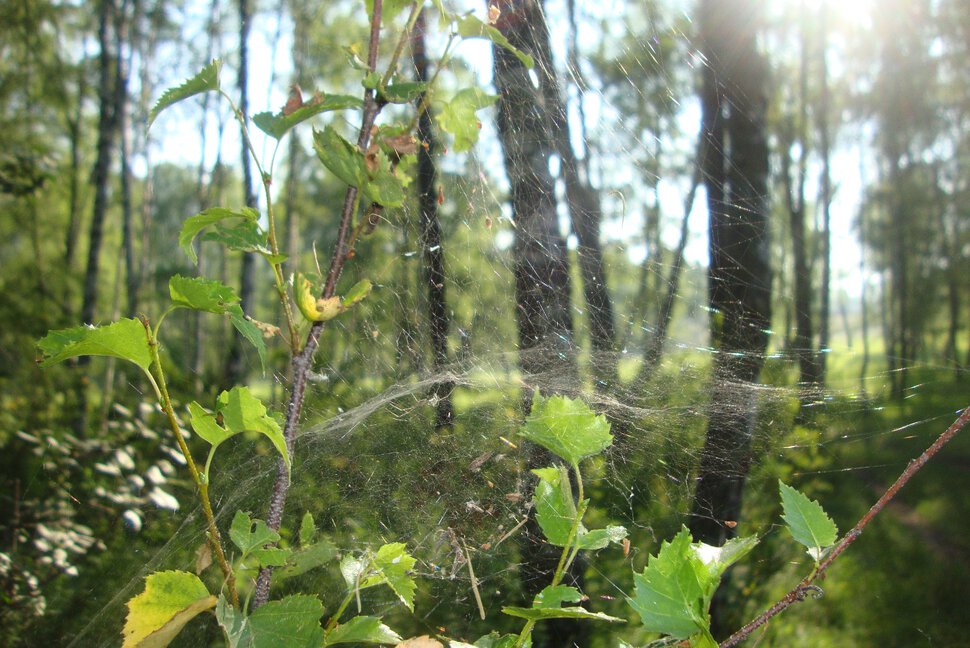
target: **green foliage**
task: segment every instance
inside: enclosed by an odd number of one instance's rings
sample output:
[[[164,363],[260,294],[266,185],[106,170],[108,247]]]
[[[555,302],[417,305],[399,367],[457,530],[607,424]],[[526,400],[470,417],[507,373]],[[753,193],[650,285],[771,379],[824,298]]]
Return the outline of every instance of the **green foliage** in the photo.
[[[404,543],[391,543],[381,547],[370,562],[370,569],[375,572],[361,581],[360,587],[364,588],[383,584],[387,584],[407,607],[413,611],[416,583],[410,573],[416,563],[415,558],[408,553]]]
[[[498,99],[498,95],[491,95],[477,88],[465,88],[456,93],[450,101],[441,105],[437,118],[438,125],[445,131],[454,136],[453,149],[457,152],[469,151],[478,141],[481,128],[481,123],[476,115],[477,111],[494,104]]]
[[[50,333],[36,344],[45,356],[41,366],[48,366],[67,359],[82,356],[111,356],[132,362],[147,372],[152,362],[152,357],[145,326],[141,321],[134,319],[123,319],[111,324],[97,327],[85,326],[48,332]]]
[[[534,67],[534,61],[531,56],[514,47],[499,30],[472,15],[469,15],[458,21],[458,33],[464,38],[483,38],[491,41],[507,50],[516,56],[523,65],[530,69]]]
[[[229,648],[277,648],[281,646],[296,648],[317,648],[323,644],[325,634],[320,622],[325,608],[316,596],[298,594],[265,604],[248,616],[228,604],[224,597],[220,597],[216,609],[216,617],[228,640]]]
[[[357,147],[346,140],[328,125],[323,131],[313,130],[314,149],[318,157],[327,169],[347,185],[359,188],[366,182],[366,167],[363,153]]]
[[[166,646],[193,617],[216,606],[217,598],[211,595],[198,577],[190,573],[178,571],[155,572],[146,578],[145,591],[128,601],[129,610],[123,631],[123,648],[154,648]]]
[[[788,486],[779,480],[779,488],[784,512],[783,517],[792,536],[795,540],[806,547],[809,554],[818,564],[824,549],[834,544],[838,534],[837,527],[818,502],[812,500],[792,487]]]
[[[529,440],[544,447],[575,467],[583,459],[598,454],[607,448],[612,442],[609,423],[604,416],[594,414],[582,401],[570,399],[562,396],[555,396],[545,399],[537,391],[534,396],[531,413],[519,434]]]
[[[195,432],[212,446],[210,456],[221,443],[235,435],[245,432],[256,432],[268,438],[283,459],[288,471],[290,466],[290,458],[279,422],[267,412],[265,405],[246,388],[237,386],[228,391],[223,391],[217,399],[215,414],[208,413],[196,402],[189,404],[190,422]]]
[[[327,632],[323,645],[327,646],[351,643],[371,643],[376,644],[401,642],[402,638],[387,626],[383,624],[379,618],[366,616],[357,616]]]
[[[222,64],[221,60],[213,60],[197,74],[179,86],[168,90],[160,97],[149,113],[148,126],[150,127],[158,115],[166,108],[192,96],[210,91],[216,91],[220,89],[219,77]]]
[[[671,541],[663,543],[657,556],[651,557],[642,573],[634,574],[635,592],[628,602],[641,618],[649,631],[666,634],[679,639],[689,639],[692,646],[717,646],[710,634],[710,619],[708,608],[725,570],[749,553],[759,541],[755,536],[730,540],[723,547],[714,547],[701,543],[692,543],[690,535],[685,527]]]
[[[330,111],[350,109],[363,109],[363,102],[358,98],[346,95],[325,95],[317,93],[308,101],[302,102],[296,107],[289,110],[285,109],[279,113],[261,112],[253,116],[253,123],[262,131],[275,139],[279,140],[283,138],[287,132],[299,124],[317,115]]]

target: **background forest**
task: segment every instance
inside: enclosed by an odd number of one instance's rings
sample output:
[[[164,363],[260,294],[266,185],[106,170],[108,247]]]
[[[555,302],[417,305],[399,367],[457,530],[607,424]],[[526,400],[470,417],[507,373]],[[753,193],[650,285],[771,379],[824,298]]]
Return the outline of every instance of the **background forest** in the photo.
[[[415,119],[418,147],[402,207],[365,207],[338,290],[368,278],[374,289],[356,308],[325,324],[309,371],[281,536],[292,541],[307,510],[336,551],[402,541],[418,560],[419,589],[412,614],[383,592],[366,597],[405,636],[443,632],[468,639],[516,626],[499,609],[530,599],[539,562],[527,519],[534,454],[517,434],[535,391],[580,397],[611,422],[615,444],[587,473],[593,521],[624,524],[631,544],[588,553],[576,575],[594,608],[632,620],[618,627],[592,626],[569,638],[584,646],[643,645],[652,638],[624,608],[636,570],[686,523],[695,539],[718,545],[739,532],[763,537],[749,559],[732,570],[717,597],[714,628],[725,637],[788,591],[812,566],[779,525],[778,478],[821,501],[843,533],[967,403],[970,319],[970,4],[965,0],[716,0],[674,1],[479,0],[448,5],[483,17],[536,63],[530,70],[512,52],[480,38],[453,45],[429,2],[397,65],[401,78],[435,82],[426,98],[386,106],[379,124]],[[0,645],[117,645],[128,599],[141,590],[148,570],[205,568],[204,519],[145,376],[116,359],[96,358],[39,368],[37,342],[51,330],[164,312],[172,275],[206,275],[236,289],[244,311],[261,322],[284,326],[272,271],[252,253],[231,252],[202,238],[179,249],[184,220],[217,205],[275,210],[286,279],[324,267],[335,244],[346,185],[319,162],[310,127],[278,142],[251,127],[256,155],[276,165],[268,197],[229,104],[208,93],[173,107],[147,128],[149,111],[162,92],[220,58],[223,89],[245,117],[332,95],[363,96],[359,63],[366,50],[370,1],[0,0],[0,564]],[[761,646],[946,646],[970,644],[965,588],[970,566],[970,441],[959,437],[922,471],[827,574],[824,598],[801,603],[766,626]],[[242,383],[278,412],[285,412],[295,372],[282,335],[267,341],[265,363],[227,319],[183,311],[172,315],[161,346],[176,411]],[[277,470],[275,450],[266,439],[230,440],[210,494],[224,529],[237,509],[264,518]],[[217,625],[203,614],[173,645],[222,645]],[[359,110],[321,113],[312,126],[354,137]],[[342,587],[335,567],[302,574],[297,590],[331,593]],[[563,646],[552,632],[535,645]]]

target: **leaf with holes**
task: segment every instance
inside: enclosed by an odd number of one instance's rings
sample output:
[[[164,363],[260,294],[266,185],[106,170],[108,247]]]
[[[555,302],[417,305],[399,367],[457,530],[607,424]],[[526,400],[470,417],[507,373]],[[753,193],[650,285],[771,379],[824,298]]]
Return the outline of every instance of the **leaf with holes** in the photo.
[[[202,68],[200,72],[177,87],[166,90],[152,108],[148,117],[148,127],[150,127],[159,114],[168,107],[190,97],[209,91],[216,91],[220,90],[219,76],[222,64],[221,60],[214,60]]]
[[[219,314],[224,314],[241,310],[237,303],[241,300],[232,288],[216,280],[211,280],[200,277],[183,277],[175,274],[169,281],[170,296],[174,306],[178,307]]]

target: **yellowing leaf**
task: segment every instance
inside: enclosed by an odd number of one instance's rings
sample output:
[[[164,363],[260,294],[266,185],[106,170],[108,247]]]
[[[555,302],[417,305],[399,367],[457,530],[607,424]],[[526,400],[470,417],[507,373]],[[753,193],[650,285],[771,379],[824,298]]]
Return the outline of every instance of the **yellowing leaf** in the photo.
[[[216,606],[217,597],[210,595],[202,581],[194,574],[178,571],[155,572],[147,577],[144,592],[131,599],[128,603],[129,610],[123,632],[123,648],[160,648],[168,645],[188,622],[200,613]]]

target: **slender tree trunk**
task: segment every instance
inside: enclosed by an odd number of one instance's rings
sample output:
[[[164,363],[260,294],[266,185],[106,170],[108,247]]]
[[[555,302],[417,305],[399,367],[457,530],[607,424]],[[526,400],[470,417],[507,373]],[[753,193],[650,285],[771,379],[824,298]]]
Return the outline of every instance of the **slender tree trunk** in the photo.
[[[556,149],[549,131],[551,120],[545,113],[542,94],[533,85],[528,71],[517,58],[501,47],[493,47],[494,81],[500,96],[498,104],[498,129],[511,190],[512,211],[515,222],[514,269],[520,365],[526,384],[546,392],[570,392],[576,389],[577,373],[570,302],[570,278],[567,247],[558,227],[554,181],[549,171],[549,159]],[[538,0],[501,0],[497,5],[501,12],[495,26],[518,48],[537,55],[541,47],[536,45],[546,27]],[[544,542],[533,515],[530,520],[522,547],[523,565],[521,576],[526,595],[529,599],[548,583],[558,561],[558,552]],[[560,647],[587,644],[588,625],[559,620],[545,624],[543,636],[536,635],[534,646]],[[532,447],[529,463],[534,465],[549,459]]]
[[[734,522],[740,518],[744,482],[751,462],[750,445],[756,408],[756,391],[753,386],[762,368],[770,323],[771,274],[767,224],[768,208],[768,151],[765,122],[767,103],[766,83],[767,63],[757,49],[756,39],[761,20],[758,0],[731,3],[703,0],[701,4],[701,43],[707,60],[702,95],[702,131],[708,140],[704,166],[710,216],[709,300],[712,314],[712,336],[715,349],[708,428],[702,455],[690,525],[694,539],[718,546],[734,535]]]
[[[827,6],[824,2],[818,4],[819,18],[819,34],[818,59],[821,95],[818,111],[819,152],[822,162],[822,166],[819,199],[822,210],[822,234],[821,238],[822,258],[822,270],[819,321],[819,347],[816,382],[824,384],[826,375],[830,330],[831,240],[831,217],[830,210],[832,198],[830,162],[829,89],[827,55]]]
[[[64,265],[70,272],[73,268],[76,252],[76,246],[81,224],[82,200],[82,187],[81,176],[83,136],[83,109],[85,98],[87,94],[87,75],[83,65],[78,65],[78,81],[77,102],[74,108],[74,113],[68,120],[68,132],[70,136],[70,151],[71,167],[69,183],[69,219],[66,237],[65,248]]]
[[[537,72],[549,122],[550,134],[561,161],[560,169],[573,229],[578,241],[577,253],[587,309],[592,349],[592,362],[597,388],[616,385],[616,337],[612,301],[608,291],[606,273],[599,239],[602,213],[598,194],[592,186],[581,177],[578,161],[572,146],[567,110],[556,74],[550,44],[548,27],[540,5],[535,24],[531,28]]]
[[[252,19],[251,0],[238,0],[238,12],[240,23],[240,34],[239,38],[240,58],[238,77],[238,83],[240,98],[238,107],[243,120],[248,120],[249,111],[248,92],[248,50]],[[252,312],[255,290],[255,256],[251,253],[243,253],[240,272],[240,304],[244,312],[248,314]],[[232,386],[242,381],[246,372],[244,364],[244,342],[238,333],[233,336],[228,355],[224,381],[227,386]],[[245,143],[241,143],[241,161],[243,173],[244,200],[247,207],[257,208],[257,200],[254,188],[250,155]]]
[[[119,133],[120,147],[120,178],[124,261],[125,259],[126,315],[134,318],[138,309],[138,293],[140,285],[139,263],[136,259],[133,206],[132,201],[132,173],[130,161],[131,147],[130,123],[128,118],[129,106],[128,86],[132,47],[128,42],[130,29],[127,15],[130,7],[128,0],[123,0],[115,19],[116,56],[116,70],[115,91],[117,128]],[[135,0],[132,15],[139,14],[139,1]],[[124,50],[126,46],[130,49],[126,59]]]
[[[444,255],[438,212],[436,165],[433,157],[437,150],[430,110],[426,107],[420,113],[417,131],[418,181],[421,241],[425,260],[424,274],[428,295],[430,338],[433,358],[432,369],[438,375],[448,363],[448,334],[450,325],[446,299]],[[428,64],[425,49],[425,16],[422,10],[412,33],[411,46],[417,81],[426,83],[429,79]],[[454,412],[451,398],[452,384],[445,381],[436,381],[432,393],[436,403],[436,428],[452,426]],[[423,106],[423,95],[417,102]]]

